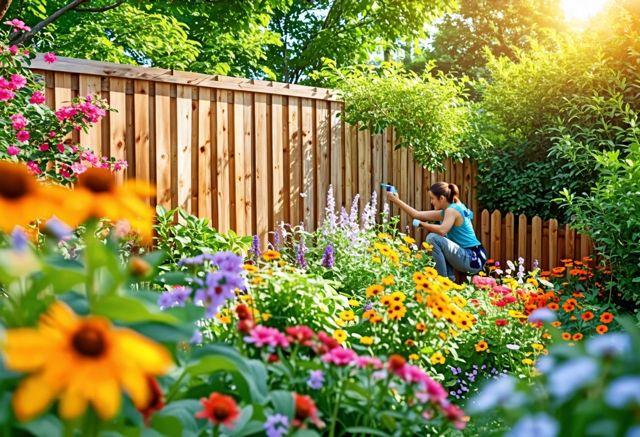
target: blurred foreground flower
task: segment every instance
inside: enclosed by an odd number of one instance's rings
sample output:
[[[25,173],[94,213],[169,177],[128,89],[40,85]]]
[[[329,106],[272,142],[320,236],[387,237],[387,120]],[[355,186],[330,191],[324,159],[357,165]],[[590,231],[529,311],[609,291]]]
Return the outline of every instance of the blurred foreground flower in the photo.
[[[82,415],[90,403],[93,407],[102,420],[112,419],[120,410],[122,390],[126,392],[137,408],[147,408],[153,395],[148,378],[166,373],[172,364],[172,359],[164,348],[131,330],[113,327],[108,320],[94,316],[80,318],[62,302],[56,302],[42,315],[37,328],[20,328],[8,330],[2,346],[6,368],[12,371],[30,373],[28,377],[21,382],[13,397],[13,406],[17,418],[22,421],[30,420],[45,411],[56,398],[60,400],[59,411],[62,418],[71,419]]]

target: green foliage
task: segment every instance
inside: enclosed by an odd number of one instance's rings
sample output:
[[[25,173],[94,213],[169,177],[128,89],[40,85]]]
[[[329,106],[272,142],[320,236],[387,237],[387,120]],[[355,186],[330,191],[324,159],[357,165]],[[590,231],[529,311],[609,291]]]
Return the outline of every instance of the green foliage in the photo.
[[[574,216],[574,226],[578,231],[588,234],[592,239],[598,252],[610,265],[618,283],[617,287],[625,299],[635,302],[636,311],[640,304],[640,294],[636,291],[640,282],[640,218],[638,214],[640,210],[640,143],[636,142],[631,145],[629,154],[623,159],[619,151],[608,151],[595,156],[600,175],[589,195],[577,196],[567,190],[562,192],[563,199]]]
[[[206,253],[213,253],[223,251],[231,251],[237,253],[245,252],[251,244],[251,236],[238,236],[234,231],[230,231],[226,234],[222,234],[212,227],[208,219],[196,217],[179,208],[168,210],[159,205],[156,209],[157,219],[154,229],[156,234],[156,243],[157,249],[166,252],[168,256],[163,269],[168,270],[176,270],[178,261],[184,258],[189,258]],[[175,219],[177,214],[178,218],[176,223]]]
[[[405,70],[399,65],[391,63],[384,63],[378,67],[370,65],[362,65],[344,68],[337,68],[334,62],[327,61],[323,70],[315,77],[324,77],[343,92],[345,104],[344,119],[352,125],[359,125],[376,133],[380,133],[390,126],[394,127],[398,140],[397,147],[412,148],[416,160],[425,167],[434,170],[443,170],[443,162],[446,158],[461,159],[467,154],[459,148],[460,142],[469,125],[470,110],[465,98],[465,83],[443,75],[434,75],[427,71],[421,76]]]

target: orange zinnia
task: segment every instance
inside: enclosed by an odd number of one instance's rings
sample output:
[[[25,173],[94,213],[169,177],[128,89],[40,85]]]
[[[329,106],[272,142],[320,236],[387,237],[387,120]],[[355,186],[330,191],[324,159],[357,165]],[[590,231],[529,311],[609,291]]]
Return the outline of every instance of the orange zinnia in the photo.
[[[583,339],[584,335],[581,333],[575,333],[572,338],[573,338],[574,341],[579,341]]]
[[[547,308],[553,311],[557,311],[559,309],[559,305],[557,303],[553,302],[552,302],[547,305]]]
[[[488,344],[485,340],[478,342],[475,346],[475,350],[478,352],[482,352],[488,349]]]
[[[600,325],[596,328],[596,332],[599,334],[603,334],[607,332],[608,332],[608,327],[605,325]]]
[[[593,319],[595,317],[593,313],[591,311],[587,311],[583,313],[582,316],[581,316],[584,321],[588,321]]]
[[[614,318],[613,314],[612,314],[608,312],[603,312],[600,317],[600,321],[605,324],[611,323],[612,322]]]
[[[565,333],[562,333],[562,339],[566,341],[570,340],[571,338],[571,334],[567,332],[563,332]]]

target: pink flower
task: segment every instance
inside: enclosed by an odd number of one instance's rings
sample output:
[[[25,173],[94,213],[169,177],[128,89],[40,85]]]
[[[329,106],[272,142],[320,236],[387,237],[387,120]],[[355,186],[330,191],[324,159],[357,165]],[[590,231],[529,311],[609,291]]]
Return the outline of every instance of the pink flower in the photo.
[[[311,340],[313,339],[314,333],[312,329],[306,326],[302,325],[300,326],[286,327],[286,332],[288,335],[288,340],[293,343],[298,343],[304,346],[311,346]]]
[[[19,154],[20,152],[20,148],[14,145],[12,145],[7,148],[7,154],[11,156],[15,156]]]
[[[45,62],[51,64],[57,61],[57,58],[55,54],[51,52],[47,52],[49,53],[45,53],[43,58]]]
[[[323,362],[327,363],[331,363],[338,366],[344,366],[349,365],[354,363],[358,356],[353,350],[341,347],[337,347],[332,349],[328,352],[324,354],[321,358]]]
[[[116,161],[113,167],[113,171],[117,172],[127,168],[128,166],[128,165],[127,161],[123,160],[120,160]]]
[[[50,146],[49,144],[44,143],[40,145],[39,148],[40,151],[44,152],[49,150]]]
[[[70,106],[65,106],[60,108],[54,113],[60,122],[65,122],[63,121],[69,120],[77,115],[78,111],[76,107]]]
[[[65,147],[64,143],[58,143],[56,146],[59,153],[64,153],[65,149]]]
[[[466,427],[466,421],[464,417],[464,413],[462,409],[455,404],[447,403],[443,408],[443,412],[446,418],[454,422],[454,428],[461,430]]]
[[[416,366],[408,364],[405,364],[397,373],[400,378],[404,381],[409,384],[417,383],[421,383],[426,384],[426,381],[431,379],[423,370]]]
[[[490,277],[484,277],[475,275],[472,279],[473,284],[477,287],[480,288],[490,288],[495,286],[496,285],[496,281],[494,278]]]
[[[0,101],[7,101],[13,99],[14,95],[14,94],[11,90],[7,89],[0,88]]]
[[[496,285],[492,287],[492,288],[495,293],[499,293],[505,296],[509,294],[511,294],[512,290],[508,287],[503,285]]]
[[[51,131],[48,134],[49,138],[53,138],[56,137],[57,134],[55,133],[57,132]]]
[[[9,25],[15,29],[25,31],[27,32],[31,30],[31,28],[25,25],[25,24],[22,20],[16,19],[12,19],[14,20],[6,21],[4,23],[5,25]]]
[[[71,175],[70,171],[66,168],[61,168],[60,170],[60,174],[65,178],[70,178],[71,176]]]
[[[375,357],[363,356],[358,356],[355,361],[355,365],[359,368],[364,368],[370,366],[377,370],[383,368],[383,364],[381,360]]]
[[[245,342],[254,344],[254,346],[259,347],[269,346],[270,347],[280,347],[285,348],[289,346],[289,343],[286,337],[279,331],[277,329],[258,325],[251,332],[250,336],[244,338]]]
[[[21,142],[26,142],[30,139],[30,135],[29,131],[23,130],[21,130],[16,133],[17,140]]]
[[[76,162],[71,165],[71,168],[75,174],[80,174],[84,173],[87,169],[88,168],[84,165],[78,162]]]
[[[33,104],[41,104],[45,102],[46,100],[45,95],[41,92],[39,91],[35,91],[32,95],[30,99],[30,103]]]
[[[21,75],[17,74],[12,74],[11,79],[11,84],[14,90],[15,89],[20,89],[27,85],[27,79]]]
[[[431,399],[437,402],[442,402],[446,400],[447,396],[447,392],[442,386],[442,385],[430,378],[429,378],[424,381],[426,390],[429,395]]]
[[[42,172],[38,165],[38,164],[33,161],[29,161],[27,164],[27,167],[33,172],[37,175],[41,174]]]
[[[19,52],[19,48],[15,45],[13,45],[8,49],[11,54],[15,55]]]
[[[17,130],[19,130],[23,129],[27,126],[29,122],[28,121],[22,114],[18,113],[11,116],[10,118],[12,121],[12,127]]]
[[[11,83],[6,79],[5,78],[0,76],[0,88],[7,89],[11,89],[12,87]]]

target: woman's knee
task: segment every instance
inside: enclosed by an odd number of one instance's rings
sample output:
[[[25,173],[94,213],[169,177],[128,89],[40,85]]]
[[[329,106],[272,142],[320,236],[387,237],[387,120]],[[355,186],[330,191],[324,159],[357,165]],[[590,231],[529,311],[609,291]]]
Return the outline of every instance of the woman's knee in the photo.
[[[442,236],[435,233],[429,233],[426,238],[426,242],[431,245],[433,245],[437,244],[442,241],[445,237]]]

